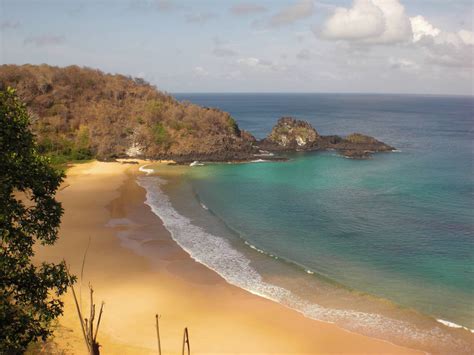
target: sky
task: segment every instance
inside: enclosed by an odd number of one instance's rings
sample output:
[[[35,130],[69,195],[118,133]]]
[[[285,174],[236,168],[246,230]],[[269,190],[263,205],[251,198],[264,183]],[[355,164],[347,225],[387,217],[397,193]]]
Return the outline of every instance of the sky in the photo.
[[[0,64],[47,64],[60,66],[75,65],[91,67],[110,73],[119,73],[143,78],[164,91],[171,92],[333,92],[474,95],[474,41],[474,6],[472,0],[261,0],[246,1],[232,0],[41,0],[0,0]]]

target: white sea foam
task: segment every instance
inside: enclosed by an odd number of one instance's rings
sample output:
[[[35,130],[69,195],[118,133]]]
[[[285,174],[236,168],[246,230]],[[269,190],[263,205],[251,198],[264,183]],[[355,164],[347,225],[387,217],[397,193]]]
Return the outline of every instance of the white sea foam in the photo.
[[[146,173],[148,175],[152,174],[154,171],[153,169],[149,169],[145,167],[150,166],[150,164],[146,165],[140,166],[139,171]]]
[[[474,329],[470,329],[461,325],[445,320],[441,319],[436,319],[438,322],[444,325],[452,328],[463,329],[470,331],[472,333],[474,333]]]
[[[200,161],[194,161],[188,165],[192,167],[197,166],[202,166],[205,164],[198,162]]]
[[[138,182],[147,192],[146,204],[150,206],[153,212],[161,219],[175,241],[195,260],[205,265],[219,274],[228,282],[259,296],[278,302],[301,313],[310,318],[342,325],[347,329],[378,337],[389,332],[392,339],[408,340],[430,344],[436,344],[441,347],[456,344],[462,353],[470,351],[470,345],[459,341],[436,326],[429,329],[421,329],[406,321],[389,318],[380,314],[344,309],[336,309],[326,308],[299,297],[289,290],[266,282],[258,272],[252,267],[249,259],[241,252],[231,246],[230,242],[225,239],[209,233],[202,228],[191,223],[191,220],[177,212],[172,205],[168,197],[159,187],[167,182],[156,176],[151,177],[139,177]],[[263,254],[271,255],[247,242],[249,247]]]
[[[265,254],[270,255],[268,254],[264,251],[261,249],[260,249],[246,241],[243,242],[252,249],[262,254]]]
[[[200,204],[203,209],[208,210],[208,208],[205,204],[201,202]]]
[[[269,157],[274,156],[274,153],[272,153],[268,151],[263,150],[259,150],[259,153],[258,154],[254,154],[255,157],[260,156],[265,157],[265,156]]]
[[[261,159],[258,159],[250,161],[251,163],[255,163],[268,162],[268,160]]]

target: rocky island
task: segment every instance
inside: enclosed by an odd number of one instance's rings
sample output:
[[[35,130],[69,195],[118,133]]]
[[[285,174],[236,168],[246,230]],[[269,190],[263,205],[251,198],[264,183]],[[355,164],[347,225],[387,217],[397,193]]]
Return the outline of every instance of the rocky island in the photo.
[[[347,157],[361,159],[368,158],[373,152],[391,152],[394,148],[371,137],[356,133],[346,137],[321,135],[307,122],[288,117],[281,118],[266,138],[258,140],[250,133],[241,129],[231,115],[218,109],[202,107],[188,102],[180,102],[141,79],[117,75],[105,74],[97,70],[75,66],[61,68],[45,65],[1,65],[0,70],[0,88],[14,87],[35,118],[32,128],[36,134],[40,151],[53,157],[68,160],[95,158],[102,160],[111,160],[123,157],[158,159],[171,159],[182,164],[197,161],[221,162],[226,161],[248,161],[264,155],[267,159],[282,160],[281,153],[299,151],[319,151],[332,149]]]
[[[299,120],[289,117],[284,117],[279,120],[268,136],[257,144],[260,148],[272,152],[310,151],[325,150],[336,150],[346,157],[359,159],[368,158],[373,152],[382,152],[393,151],[394,148],[369,136],[363,135],[359,133],[353,133],[344,138],[336,135],[326,136],[321,136],[308,122]]]

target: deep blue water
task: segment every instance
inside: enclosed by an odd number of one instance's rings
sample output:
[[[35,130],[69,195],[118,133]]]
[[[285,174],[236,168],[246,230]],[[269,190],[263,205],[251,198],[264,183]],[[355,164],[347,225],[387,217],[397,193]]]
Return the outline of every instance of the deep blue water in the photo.
[[[290,155],[290,161],[282,163],[226,164],[208,165],[191,169],[187,177],[193,193],[212,214],[243,240],[265,253],[302,267],[301,274],[305,270],[344,287],[388,300],[426,315],[474,328],[474,257],[473,160],[474,98],[467,97],[331,94],[175,94],[178,99],[227,111],[236,119],[240,127],[261,138],[268,134],[278,118],[285,115],[307,120],[322,134],[345,134],[357,132],[371,135],[397,148],[401,152],[378,154],[369,160],[361,161],[342,158],[333,152]],[[281,285],[308,299],[317,293],[310,280],[302,278],[298,284],[290,282],[287,276]],[[270,269],[284,270],[285,266],[255,260],[253,264],[256,270],[272,279]],[[188,214],[199,224],[199,216],[189,210]]]

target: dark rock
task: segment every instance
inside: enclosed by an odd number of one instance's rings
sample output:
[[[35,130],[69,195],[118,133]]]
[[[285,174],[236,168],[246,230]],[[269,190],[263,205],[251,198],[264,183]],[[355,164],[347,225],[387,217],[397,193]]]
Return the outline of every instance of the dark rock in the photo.
[[[393,151],[394,148],[372,137],[358,133],[351,134],[344,138],[336,135],[322,136],[307,122],[293,119],[294,118],[285,117],[280,119],[266,138],[257,143],[259,149],[263,149],[270,152],[293,151],[303,151],[326,150],[332,149],[347,157],[355,159],[365,159],[370,157],[373,152],[382,152]]]

